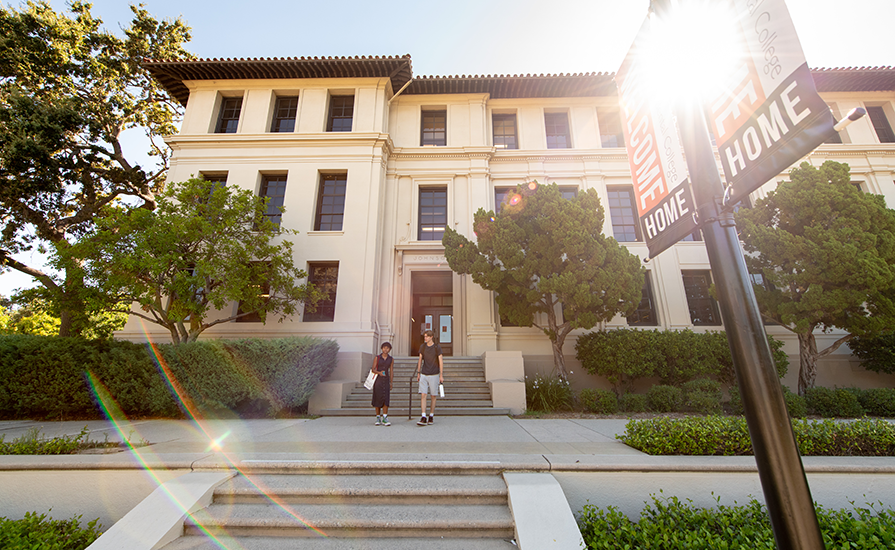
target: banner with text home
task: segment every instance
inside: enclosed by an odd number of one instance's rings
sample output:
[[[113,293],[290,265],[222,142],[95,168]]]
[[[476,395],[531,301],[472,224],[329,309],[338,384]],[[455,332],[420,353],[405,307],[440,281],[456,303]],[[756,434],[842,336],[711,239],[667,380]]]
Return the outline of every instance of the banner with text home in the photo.
[[[615,79],[619,90],[620,112],[642,235],[647,245],[650,257],[654,257],[678,241],[695,231],[697,226],[694,217],[696,210],[692,195],[673,113],[669,105],[661,105],[649,96],[651,92],[644,78],[645,73],[640,64],[642,60],[638,50],[649,30],[649,19],[644,22]]]
[[[817,93],[789,13],[783,0],[731,0],[731,6],[737,17],[743,55],[718,74],[724,74],[724,93],[704,105],[711,130],[716,139],[721,162],[728,187],[728,204],[734,204],[810,152],[833,134],[834,119],[830,110]]]

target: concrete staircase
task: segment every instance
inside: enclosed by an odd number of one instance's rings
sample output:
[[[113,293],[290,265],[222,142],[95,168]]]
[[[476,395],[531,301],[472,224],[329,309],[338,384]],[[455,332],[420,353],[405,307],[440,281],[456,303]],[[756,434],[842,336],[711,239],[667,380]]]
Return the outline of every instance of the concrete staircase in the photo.
[[[491,389],[485,377],[484,369],[480,357],[444,357],[445,397],[437,400],[436,415],[441,416],[472,415],[507,415],[511,411],[506,408],[494,408],[492,400]],[[406,416],[419,415],[420,398],[416,376],[417,357],[394,357],[394,379],[388,416],[395,418]],[[340,409],[324,409],[320,412],[321,416],[370,416],[374,414],[371,405],[372,392],[358,383],[343,401]],[[408,402],[411,408],[408,413]]]
[[[272,468],[267,472],[262,468],[233,478],[215,488],[212,504],[185,521],[183,536],[164,546],[163,550],[218,550],[222,548],[238,548],[246,550],[269,550],[291,548],[314,550],[396,550],[421,548],[451,550],[508,550],[514,548],[514,521],[508,505],[507,485],[498,470],[400,469],[400,474],[384,466],[368,465],[359,469],[329,470],[325,468],[298,473]]]

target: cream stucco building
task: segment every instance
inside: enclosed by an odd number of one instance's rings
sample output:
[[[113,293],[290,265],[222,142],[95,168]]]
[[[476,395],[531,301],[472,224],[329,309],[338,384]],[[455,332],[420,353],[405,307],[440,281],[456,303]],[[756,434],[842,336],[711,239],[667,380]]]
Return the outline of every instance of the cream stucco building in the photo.
[[[330,292],[330,302],[313,314],[299,314],[280,323],[234,322],[213,328],[204,336],[223,338],[310,335],[337,340],[343,353],[369,357],[385,339],[393,342],[395,355],[412,355],[419,346],[421,329],[427,321],[438,334],[447,354],[478,357],[487,352],[521,352],[528,373],[553,365],[549,342],[537,329],[502,325],[492,294],[449,270],[440,241],[445,226],[472,237],[472,217],[477,208],[498,209],[507,189],[530,179],[557,184],[569,194],[592,188],[599,193],[607,214],[604,230],[642,258],[647,256],[631,201],[633,192],[618,114],[618,100],[612,74],[594,73],[569,75],[413,77],[410,56],[396,57],[308,58],[147,62],[148,69],[186,108],[180,133],[166,140],[174,151],[168,180],[181,181],[199,174],[258,192],[286,208],[281,224],[296,231],[293,261]],[[854,183],[895,205],[895,68],[813,70],[818,89],[838,119],[856,106],[869,112],[840,135],[842,143],[823,144],[806,159],[816,166],[829,159],[850,164]],[[664,329],[722,330],[720,316],[706,289],[712,278],[706,252],[697,234],[647,262],[648,282],[641,308],[634,318],[617,317],[605,327],[637,326]],[[857,367],[845,346],[820,366],[818,384],[891,385],[891,381]],[[778,326],[767,330],[786,342],[789,354],[797,354],[796,340]],[[576,378],[585,375],[574,368],[575,333],[567,339],[565,352]],[[138,339],[144,330],[133,318],[119,336]],[[797,362],[786,380],[794,388]],[[774,183],[770,183],[752,195],[760,198]],[[820,335],[821,345],[836,335]]]

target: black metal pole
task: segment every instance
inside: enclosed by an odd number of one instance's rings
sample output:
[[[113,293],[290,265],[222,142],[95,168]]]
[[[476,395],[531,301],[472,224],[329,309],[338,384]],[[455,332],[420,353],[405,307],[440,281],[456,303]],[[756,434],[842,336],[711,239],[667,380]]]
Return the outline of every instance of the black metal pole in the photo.
[[[761,318],[731,212],[722,212],[723,187],[702,112],[694,101],[680,109],[678,116],[681,137],[703,234],[744,407],[760,478],[777,545],[781,549],[825,549],[806,478]]]

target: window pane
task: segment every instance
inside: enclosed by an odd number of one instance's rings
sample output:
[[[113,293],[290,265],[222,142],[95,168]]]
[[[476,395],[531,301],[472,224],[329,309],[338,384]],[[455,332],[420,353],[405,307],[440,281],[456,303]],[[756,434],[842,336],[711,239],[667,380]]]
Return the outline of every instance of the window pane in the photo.
[[[314,230],[323,231],[341,231],[343,227],[344,210],[347,182],[347,174],[322,174],[321,177],[318,198],[317,217]]]
[[[311,263],[309,266],[309,283],[315,286],[318,290],[327,293],[327,298],[317,303],[315,312],[306,311],[303,316],[303,321],[309,322],[314,321],[334,321],[334,315],[339,266],[338,263]]]
[[[578,189],[577,187],[559,187],[559,190],[563,199],[567,200],[571,200],[577,197]]]
[[[352,131],[354,100],[354,96],[332,96],[330,102],[330,110],[327,127],[327,131],[336,132],[348,132]]]
[[[419,233],[418,240],[433,241],[441,241],[447,222],[447,188],[427,188],[425,189],[420,189],[419,198]]]
[[[709,288],[711,283],[710,272],[706,271],[681,271],[692,324],[697,325],[721,325],[720,317],[715,300],[709,295]]]
[[[242,104],[242,97],[238,98],[226,98],[222,99],[220,116],[218,126],[216,130],[217,133],[236,133]]]
[[[293,132],[295,128],[295,123],[297,112],[298,96],[292,97],[277,97],[271,131],[274,132]]]
[[[494,146],[499,149],[517,149],[516,126],[516,114],[496,114],[492,116],[493,134],[493,138]]]
[[[613,147],[625,147],[624,138],[620,119],[618,111],[612,110],[610,111],[598,110],[598,122],[600,129],[602,147],[606,148]]]
[[[655,311],[651,288],[650,277],[648,272],[644,279],[644,284],[642,290],[642,298],[637,308],[633,314],[626,319],[629,326],[658,326],[658,319]]]
[[[635,201],[632,187],[608,187],[607,191],[609,202],[610,216],[612,224],[614,238],[619,242],[640,242],[639,224],[635,205]]]
[[[438,111],[424,110],[422,113],[421,138],[421,145],[446,146],[446,111]]]
[[[571,143],[567,113],[545,113],[545,123],[548,149],[563,148],[571,148]]]
[[[260,192],[260,197],[268,197],[268,201],[265,216],[278,226],[281,222],[282,210],[284,203],[287,175],[277,175],[273,176],[263,176]]]
[[[866,110],[878,137],[881,143],[891,143],[895,142],[895,133],[893,133],[891,126],[885,114],[884,109],[880,106],[867,106]]]

